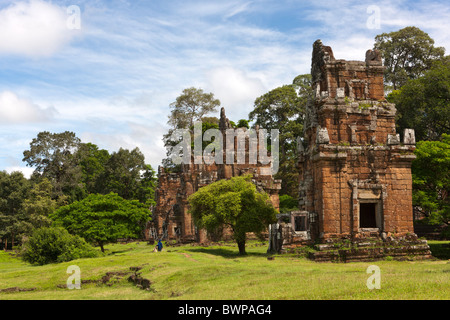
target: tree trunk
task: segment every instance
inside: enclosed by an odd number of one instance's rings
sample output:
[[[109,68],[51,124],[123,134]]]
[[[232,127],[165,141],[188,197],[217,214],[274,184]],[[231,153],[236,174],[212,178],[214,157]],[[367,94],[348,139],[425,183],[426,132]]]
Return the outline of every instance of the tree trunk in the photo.
[[[101,249],[102,253],[106,252],[104,250],[104,246],[103,242],[100,242],[99,245]]]
[[[239,254],[242,255],[246,255],[245,246],[245,240],[238,240],[237,242],[239,250]]]

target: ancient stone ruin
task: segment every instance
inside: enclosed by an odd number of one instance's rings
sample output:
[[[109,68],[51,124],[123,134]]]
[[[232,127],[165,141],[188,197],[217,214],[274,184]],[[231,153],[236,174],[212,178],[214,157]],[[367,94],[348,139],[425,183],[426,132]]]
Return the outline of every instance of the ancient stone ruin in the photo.
[[[412,204],[412,188],[411,163],[415,156],[413,152],[415,148],[414,129],[406,129],[401,138],[396,131],[395,124],[396,106],[386,101],[384,95],[382,58],[378,51],[367,50],[365,61],[349,61],[335,59],[332,49],[318,40],[313,45],[311,74],[314,97],[308,106],[304,126],[304,140],[299,143],[298,148],[299,154],[298,165],[300,172],[299,195],[299,210],[279,219],[286,228],[282,230],[285,247],[297,243],[313,242],[318,243],[340,243],[346,238],[348,245],[346,249],[357,248],[359,243],[367,243],[366,239],[379,240],[383,247],[387,240],[400,239],[405,250],[397,250],[399,254],[410,255],[429,255],[428,245],[414,236]],[[319,249],[334,248],[323,244]],[[394,253],[378,252],[378,256]],[[353,255],[361,255],[361,250]]]
[[[193,241],[202,242],[226,235],[207,235],[204,230],[198,230],[189,211],[188,197],[202,187],[219,180],[252,173],[254,183],[260,190],[264,190],[269,196],[275,208],[279,207],[278,191],[281,187],[281,181],[273,178],[271,171],[271,164],[261,164],[258,160],[255,164],[250,160],[250,151],[255,152],[250,147],[249,138],[245,142],[243,163],[237,162],[238,152],[234,152],[234,161],[227,161],[225,151],[222,163],[207,164],[203,160],[195,161],[193,154],[189,164],[182,164],[181,173],[168,173],[160,166],[158,170],[158,186],[156,192],[156,205],[153,211],[153,220],[147,231],[148,239],[156,239],[177,240],[181,242],[188,242]],[[225,109],[222,107],[220,116],[219,129],[223,136],[226,137],[226,131],[232,129],[230,123],[225,114]],[[233,139],[234,150],[238,151],[238,136]],[[227,139],[223,137],[223,150],[227,149]],[[255,133],[258,137],[258,128]],[[241,129],[246,131],[246,127]]]
[[[396,258],[415,257],[430,257],[430,251],[426,241],[418,239],[413,228],[411,163],[414,158],[415,142],[414,129],[406,129],[401,136],[396,131],[395,122],[396,110],[395,105],[385,100],[383,74],[384,69],[380,53],[375,50],[367,50],[364,61],[350,61],[335,59],[332,49],[318,40],[313,44],[312,63],[311,69],[313,96],[306,109],[303,140],[299,139],[298,149],[299,191],[299,210],[278,216],[278,223],[269,226],[269,252],[285,252],[306,244],[316,244],[316,252],[310,254],[311,259],[318,261],[356,261],[377,259],[389,256]],[[201,187],[221,179],[226,179],[252,172],[255,184],[269,194],[274,206],[278,208],[278,192],[281,182],[266,172],[270,165],[252,164],[196,164],[192,160],[190,164],[183,164],[181,173],[166,173],[163,168],[159,168],[159,182],[156,197],[157,203],[153,213],[153,223],[149,229],[149,238],[179,239],[183,241],[203,241],[212,236],[196,228],[189,213],[187,198]],[[231,126],[222,108],[220,120],[220,129],[223,134]],[[246,144],[246,160],[250,150]]]

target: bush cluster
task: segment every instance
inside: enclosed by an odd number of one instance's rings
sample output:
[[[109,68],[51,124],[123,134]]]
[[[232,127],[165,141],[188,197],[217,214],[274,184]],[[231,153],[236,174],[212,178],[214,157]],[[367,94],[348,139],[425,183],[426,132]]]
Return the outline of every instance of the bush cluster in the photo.
[[[22,254],[23,259],[31,264],[40,265],[69,261],[81,258],[89,258],[98,256],[100,253],[90,245],[82,238],[78,236],[69,234],[67,230],[63,228],[41,228],[35,230],[29,240],[24,244]]]

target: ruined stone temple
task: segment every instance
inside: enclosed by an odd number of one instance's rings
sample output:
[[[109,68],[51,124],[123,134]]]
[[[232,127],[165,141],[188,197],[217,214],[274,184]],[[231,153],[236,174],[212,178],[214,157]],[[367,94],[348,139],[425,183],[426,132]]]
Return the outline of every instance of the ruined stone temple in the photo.
[[[182,242],[194,241],[203,242],[213,235],[207,235],[205,231],[197,229],[189,211],[188,197],[202,187],[219,180],[247,174],[253,174],[253,181],[259,190],[263,190],[268,194],[275,208],[279,207],[278,191],[281,187],[281,181],[273,179],[271,168],[271,163],[264,165],[258,162],[254,164],[249,159],[250,145],[246,139],[245,150],[245,160],[243,164],[236,160],[237,152],[234,153],[235,159],[230,163],[226,159],[225,151],[223,164],[214,163],[210,164],[202,163],[197,165],[193,155],[190,164],[182,164],[181,173],[168,173],[160,166],[158,170],[158,186],[156,192],[156,205],[153,211],[152,223],[148,228],[147,233],[148,239],[176,239]],[[219,129],[224,137],[227,130],[232,128],[225,114],[225,109],[222,107],[220,116]],[[238,138],[234,137],[234,151],[238,146]],[[227,139],[223,138],[223,149],[227,150]]]
[[[401,138],[395,127],[396,106],[386,101],[384,95],[382,55],[377,51],[368,50],[364,61],[348,61],[335,59],[331,48],[322,44],[319,40],[314,43],[311,70],[314,99],[308,107],[304,126],[305,130],[305,148],[300,151],[299,167],[302,178],[300,184],[300,209],[310,213],[311,220],[310,233],[312,238],[325,238],[339,237],[358,238],[373,233],[378,234],[382,232],[396,234],[413,233],[412,192],[411,162],[415,157],[413,153],[415,147],[414,130],[406,130]]]
[[[380,53],[375,50],[367,50],[364,61],[348,61],[334,58],[332,49],[318,40],[313,45],[311,72],[313,97],[306,108],[304,123],[304,138],[298,140],[299,202],[298,211],[278,215],[278,223],[269,226],[269,252],[277,252],[308,243],[318,243],[319,252],[313,254],[312,259],[319,261],[341,260],[348,261],[378,258],[387,256],[402,257],[409,256],[426,257],[430,255],[429,246],[414,234],[413,221],[411,164],[414,158],[415,142],[414,129],[407,129],[397,134],[395,125],[396,107],[385,99],[383,76],[384,68]],[[167,173],[159,167],[159,183],[156,196],[157,203],[153,213],[153,224],[149,229],[149,237],[203,241],[208,236],[196,228],[189,213],[187,198],[201,187],[221,179],[252,173],[256,185],[269,194],[274,206],[278,208],[278,192],[281,182],[267,173],[268,166],[243,164],[195,164],[182,165],[182,173]],[[219,129],[224,132],[231,126],[222,108]],[[346,250],[327,250],[345,242],[350,244]]]
[[[323,45],[318,39],[313,46],[311,73],[314,96],[307,107],[304,128],[304,141],[298,145],[299,154],[298,165],[300,172],[299,195],[299,211],[290,214],[292,232],[284,236],[289,241],[294,241],[296,235],[303,239],[323,243],[332,242],[338,239],[386,238],[408,236],[414,233],[413,222],[411,162],[415,157],[413,152],[415,148],[414,130],[406,129],[401,135],[396,132],[395,122],[396,110],[395,105],[386,101],[384,95],[382,55],[377,51],[367,50],[364,61],[349,61],[336,59],[331,48]]]

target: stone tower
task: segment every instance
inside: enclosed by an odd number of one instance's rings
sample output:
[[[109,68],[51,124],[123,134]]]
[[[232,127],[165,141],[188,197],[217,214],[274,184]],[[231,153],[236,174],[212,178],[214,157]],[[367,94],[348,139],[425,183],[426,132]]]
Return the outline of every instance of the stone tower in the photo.
[[[335,59],[332,49],[318,40],[313,45],[311,74],[314,96],[307,109],[304,130],[304,142],[299,144],[300,196],[299,205],[302,212],[308,217],[310,238],[322,242],[328,242],[334,239],[355,239],[369,237],[377,237],[402,236],[413,232],[412,191],[411,162],[415,157],[413,152],[415,148],[414,130],[408,129],[400,136],[396,131],[395,124],[396,106],[386,101],[384,96],[383,75],[384,69],[379,51],[366,51],[365,61],[349,61]]]
[[[222,163],[207,163],[200,159],[195,159],[193,154],[190,163],[181,165],[181,172],[173,173],[166,172],[161,166],[158,171],[158,186],[156,192],[156,205],[153,210],[152,223],[148,226],[146,234],[149,239],[176,239],[182,242],[197,241],[202,242],[207,240],[207,233],[203,230],[198,230],[189,211],[188,197],[202,187],[222,179],[226,179],[247,174],[252,174],[252,181],[258,189],[266,192],[275,208],[279,209],[279,202],[278,193],[281,188],[281,181],[274,179],[271,173],[271,164],[254,163],[249,161],[251,149],[247,138],[244,150],[243,164],[237,161],[238,149],[238,138],[232,136],[230,147],[234,147],[234,158],[230,161],[224,151]],[[223,149],[227,150],[227,130],[235,132],[225,114],[225,109],[222,107],[219,122],[219,130],[223,138]],[[246,131],[243,127],[241,130]]]

